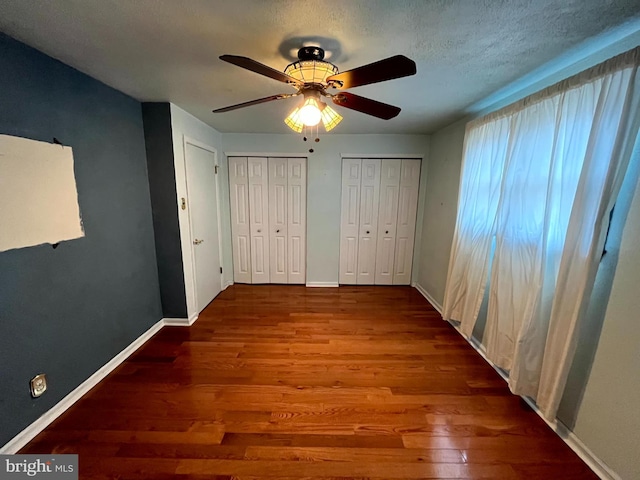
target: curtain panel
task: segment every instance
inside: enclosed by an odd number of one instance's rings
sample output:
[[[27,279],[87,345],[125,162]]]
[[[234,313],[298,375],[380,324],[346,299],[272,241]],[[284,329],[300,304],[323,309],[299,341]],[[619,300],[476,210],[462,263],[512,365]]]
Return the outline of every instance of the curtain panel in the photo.
[[[483,298],[488,292],[488,310],[484,338],[488,359],[509,372],[509,386],[513,393],[534,397],[544,416],[551,420],[555,417],[575,350],[578,329],[592,290],[607,231],[609,215],[624,177],[637,136],[640,119],[640,80],[637,75],[640,56],[640,47],[605,62],[498,111],[467,124],[456,224],[443,306],[443,319],[459,321],[462,334],[471,337]]]

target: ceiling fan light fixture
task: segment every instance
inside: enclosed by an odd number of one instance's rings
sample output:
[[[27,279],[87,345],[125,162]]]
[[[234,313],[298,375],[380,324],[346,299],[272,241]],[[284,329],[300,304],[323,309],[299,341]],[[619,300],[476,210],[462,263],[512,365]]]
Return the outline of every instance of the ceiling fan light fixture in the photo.
[[[299,110],[299,117],[301,122],[306,126],[315,126],[321,121],[322,117],[318,100],[312,96],[308,96],[304,101],[303,105]]]
[[[301,120],[299,112],[301,108],[297,107],[284,119],[284,123],[295,132],[300,133],[302,132],[304,125]]]
[[[328,105],[324,104],[324,108],[321,111],[321,115],[323,124],[327,132],[331,130],[336,126],[342,121],[343,117],[340,115],[333,109]]]
[[[290,64],[285,68],[284,73],[289,76],[306,83],[311,83],[327,85],[326,79],[331,76],[338,74],[338,68],[330,62],[324,62],[325,52],[321,47],[310,45],[306,45],[299,49],[297,54],[299,60]]]
[[[328,62],[315,60],[302,60],[290,64],[285,68],[284,73],[303,82],[311,83],[326,84],[327,77],[334,75],[338,73],[338,68],[334,65]]]
[[[415,62],[400,54],[340,73],[335,65],[324,60],[325,52],[322,47],[311,45],[304,45],[298,52],[298,61],[288,65],[283,73],[247,57],[226,54],[219,56],[221,60],[283,83],[295,88],[297,93],[274,95],[213,110],[215,114],[272,101],[303,95],[304,99],[284,120],[285,124],[298,133],[305,131],[305,127],[315,127],[321,120],[326,131],[330,131],[344,119],[321,100],[321,96],[330,97],[335,105],[353,110],[385,120],[393,118],[400,113],[401,108],[347,92],[341,92],[335,95],[327,92],[328,88],[346,89],[405,77],[416,74]]]

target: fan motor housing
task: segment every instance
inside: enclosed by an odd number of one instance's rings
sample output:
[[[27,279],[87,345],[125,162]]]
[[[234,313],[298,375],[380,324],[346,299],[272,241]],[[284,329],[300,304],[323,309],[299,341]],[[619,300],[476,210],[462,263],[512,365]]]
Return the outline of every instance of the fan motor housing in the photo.
[[[306,46],[299,49],[297,55],[300,61],[310,60],[321,61],[324,59],[325,53],[323,49],[319,47],[315,46]]]

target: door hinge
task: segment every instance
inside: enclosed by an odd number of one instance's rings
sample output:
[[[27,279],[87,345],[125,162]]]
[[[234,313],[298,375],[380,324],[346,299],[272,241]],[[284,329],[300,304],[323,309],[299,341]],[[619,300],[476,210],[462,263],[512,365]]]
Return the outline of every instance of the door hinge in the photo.
[[[223,269],[221,266],[220,268],[220,272],[222,275],[223,271]]]
[[[215,165],[215,169],[213,170],[215,170],[215,174],[218,174],[218,170],[219,166],[217,165]]]

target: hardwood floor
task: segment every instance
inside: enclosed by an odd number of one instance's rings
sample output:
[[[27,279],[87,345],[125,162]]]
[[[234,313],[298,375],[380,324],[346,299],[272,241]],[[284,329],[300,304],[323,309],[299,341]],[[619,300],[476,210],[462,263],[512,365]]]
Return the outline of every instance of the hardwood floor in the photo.
[[[220,294],[192,327],[165,327],[114,372],[23,449],[21,453],[78,453],[82,479],[239,479],[276,478],[501,479],[595,479],[599,478],[517,397],[510,394],[504,381],[414,289],[407,287],[351,287],[316,289],[294,286],[259,286],[235,285]]]

